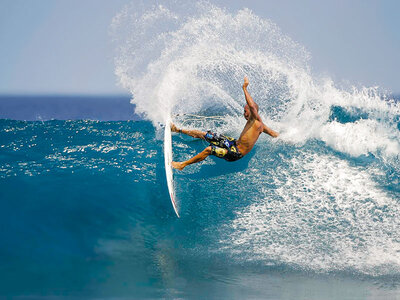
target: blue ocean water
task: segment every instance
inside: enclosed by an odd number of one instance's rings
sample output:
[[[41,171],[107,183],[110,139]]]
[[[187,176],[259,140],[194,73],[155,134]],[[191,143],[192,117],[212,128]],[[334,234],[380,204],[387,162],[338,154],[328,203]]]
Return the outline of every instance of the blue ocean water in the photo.
[[[299,145],[261,138],[252,154],[233,164],[212,157],[175,175],[181,218],[175,216],[167,191],[163,158],[163,140],[158,138],[157,127],[147,120],[107,121],[70,120],[24,121],[0,119],[0,283],[0,295],[33,299],[45,297],[88,298],[201,298],[326,299],[398,299],[400,290],[399,237],[399,165],[390,165],[371,154],[357,157],[344,154],[315,139]],[[173,135],[174,159],[185,159],[204,148],[204,142],[189,137]],[[332,108],[331,118],[344,123],[356,121],[338,108]],[[216,129],[224,127],[214,123]]]
[[[0,95],[0,118],[7,119],[31,121],[56,119],[61,120],[79,120],[84,119],[104,121],[136,120],[140,119],[138,115],[134,114],[135,106],[129,103],[129,96],[118,96],[112,95],[108,96],[100,95],[95,96],[93,95]]]

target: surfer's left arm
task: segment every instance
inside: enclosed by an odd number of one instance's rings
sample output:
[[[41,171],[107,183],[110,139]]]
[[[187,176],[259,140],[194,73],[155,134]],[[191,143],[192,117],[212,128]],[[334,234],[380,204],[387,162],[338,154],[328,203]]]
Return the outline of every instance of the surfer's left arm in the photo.
[[[263,132],[273,137],[278,137],[279,135],[279,133],[271,129],[264,124],[263,125]]]

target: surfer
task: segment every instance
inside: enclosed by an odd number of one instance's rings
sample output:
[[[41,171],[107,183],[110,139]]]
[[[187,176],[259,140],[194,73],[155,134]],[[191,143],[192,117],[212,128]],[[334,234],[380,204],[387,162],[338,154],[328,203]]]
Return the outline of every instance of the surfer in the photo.
[[[210,155],[213,155],[228,161],[237,161],[251,151],[262,132],[274,137],[280,135],[275,131],[269,128],[263,123],[261,118],[258,113],[259,108],[252,98],[247,90],[249,83],[248,79],[246,76],[242,87],[245,95],[246,103],[244,107],[244,117],[247,121],[247,122],[238,140],[232,138],[227,136],[217,134],[210,131],[204,132],[197,130],[178,129],[175,125],[171,123],[171,131],[179,133],[183,133],[192,137],[206,140],[211,144],[201,152],[187,161],[181,162],[172,162],[173,168],[181,170],[185,168],[188,165],[202,161]]]

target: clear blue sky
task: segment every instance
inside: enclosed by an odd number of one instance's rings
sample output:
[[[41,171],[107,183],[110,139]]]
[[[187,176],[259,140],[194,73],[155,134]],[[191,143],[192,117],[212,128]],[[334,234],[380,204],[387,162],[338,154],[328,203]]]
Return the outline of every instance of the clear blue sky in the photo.
[[[95,94],[122,94],[127,92],[116,85],[113,63],[113,47],[109,33],[109,26],[114,15],[121,10],[124,5],[136,1],[122,0],[40,0],[36,1],[24,0],[0,0],[0,94],[8,93]],[[270,19],[280,27],[285,34],[306,47],[312,57],[310,64],[314,72],[327,74],[338,82],[343,81],[370,86],[378,85],[395,93],[400,93],[400,1],[342,0],[329,1],[313,0],[296,1],[274,0],[244,1],[216,0],[211,2],[233,11],[243,7],[249,7],[257,15]]]

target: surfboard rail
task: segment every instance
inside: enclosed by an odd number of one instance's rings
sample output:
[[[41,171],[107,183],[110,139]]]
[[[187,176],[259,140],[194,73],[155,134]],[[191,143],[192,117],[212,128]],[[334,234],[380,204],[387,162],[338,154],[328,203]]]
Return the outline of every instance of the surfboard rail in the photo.
[[[171,122],[171,118],[167,117],[165,124],[164,139],[164,149],[165,167],[167,183],[171,202],[174,210],[178,218],[180,217],[177,205],[175,193],[173,176],[172,159],[172,146],[171,127],[170,129]]]

